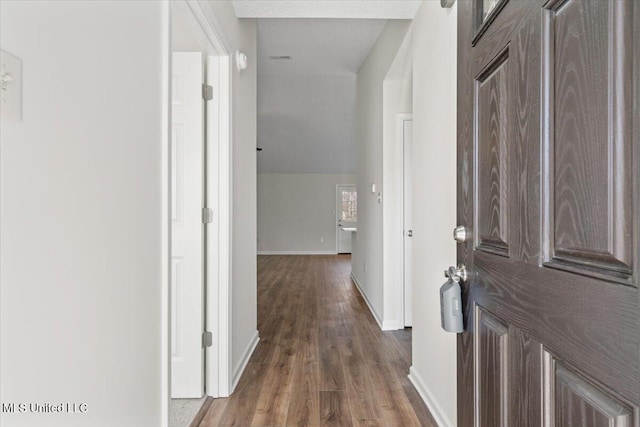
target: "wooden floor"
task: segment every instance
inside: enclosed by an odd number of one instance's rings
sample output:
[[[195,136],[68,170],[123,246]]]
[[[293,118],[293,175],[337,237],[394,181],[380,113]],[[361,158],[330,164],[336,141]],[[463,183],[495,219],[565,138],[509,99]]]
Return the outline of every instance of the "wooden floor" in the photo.
[[[411,330],[382,333],[350,278],[350,255],[334,256],[259,256],[258,261],[258,326],[261,340],[231,398],[214,400],[199,426],[277,427],[282,426],[387,426],[391,427],[436,426],[426,407],[407,378],[411,357]]]

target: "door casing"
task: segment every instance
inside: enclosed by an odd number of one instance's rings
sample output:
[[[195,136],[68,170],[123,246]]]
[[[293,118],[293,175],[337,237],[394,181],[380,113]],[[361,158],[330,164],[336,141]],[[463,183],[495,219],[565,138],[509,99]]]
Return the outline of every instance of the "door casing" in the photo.
[[[355,192],[357,187],[353,184],[336,184],[336,194],[335,198],[336,202],[336,254],[343,253],[351,253],[351,249],[349,252],[340,252],[340,233],[346,233],[348,232],[340,229],[341,219],[340,220],[341,211],[341,207],[339,202],[339,198],[341,189],[348,188],[352,188]],[[346,224],[350,226],[354,226],[354,224]],[[350,240],[354,236],[351,233]],[[350,245],[352,248],[352,241]]]
[[[403,221],[404,227],[403,234],[404,238],[403,257],[403,318],[405,327],[411,327],[413,322],[412,317],[413,289],[413,226],[412,204],[413,182],[412,176],[413,140],[412,114],[408,115],[399,114],[398,120],[397,131],[402,133],[403,155]],[[408,128],[410,128],[411,136],[407,137]]]
[[[231,137],[231,47],[224,38],[222,29],[210,21],[198,1],[177,0],[163,4],[164,27],[162,32],[164,51],[163,72],[166,80],[162,92],[164,125],[162,156],[162,203],[165,208],[162,214],[161,244],[163,257],[162,276],[162,311],[161,322],[162,346],[161,366],[162,370],[161,385],[162,406],[161,427],[168,427],[169,420],[171,349],[170,345],[171,271],[171,143],[171,16],[177,12],[188,19],[207,56],[207,81],[213,88],[213,101],[208,102],[205,121],[207,129],[206,153],[205,204],[213,210],[213,226],[208,226],[205,232],[208,245],[205,251],[205,329],[213,333],[213,345],[205,350],[205,394],[214,397],[226,397],[232,392],[231,341],[231,307],[230,294],[231,272]]]

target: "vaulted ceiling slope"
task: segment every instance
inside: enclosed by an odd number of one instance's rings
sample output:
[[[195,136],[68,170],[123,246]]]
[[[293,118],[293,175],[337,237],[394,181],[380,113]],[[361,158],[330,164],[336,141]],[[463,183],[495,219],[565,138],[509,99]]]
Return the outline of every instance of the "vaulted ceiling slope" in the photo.
[[[258,18],[258,146],[264,149],[258,155],[258,173],[356,173],[356,149],[354,135],[356,76],[358,70],[386,23],[386,19],[411,19],[421,2],[410,0],[339,0],[321,1],[239,0],[233,2],[238,17]]]
[[[258,145],[264,149],[258,156],[258,172],[263,173],[355,173],[356,155],[354,136],[356,73],[385,24],[385,20],[305,19],[260,19],[258,27]],[[287,55],[290,59],[270,59]]]

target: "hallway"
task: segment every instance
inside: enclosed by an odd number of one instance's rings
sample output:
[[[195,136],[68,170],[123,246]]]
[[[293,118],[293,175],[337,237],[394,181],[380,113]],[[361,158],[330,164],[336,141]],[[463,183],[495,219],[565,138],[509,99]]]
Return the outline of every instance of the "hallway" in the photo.
[[[258,256],[258,321],[261,340],[242,377],[234,394],[228,399],[215,399],[199,425],[203,427],[228,426],[253,427],[300,426],[432,426],[436,425],[418,394],[407,378],[411,357],[411,331],[381,332],[364,301],[350,278],[350,255],[333,256]]]

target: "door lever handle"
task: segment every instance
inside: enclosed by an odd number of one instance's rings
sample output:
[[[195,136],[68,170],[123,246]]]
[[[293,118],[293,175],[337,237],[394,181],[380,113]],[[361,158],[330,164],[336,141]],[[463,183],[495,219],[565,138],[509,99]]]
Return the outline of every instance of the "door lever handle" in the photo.
[[[462,282],[466,281],[468,276],[466,268],[463,264],[459,264],[457,267],[451,266],[446,270],[444,272],[445,277],[449,278],[457,282]]]

